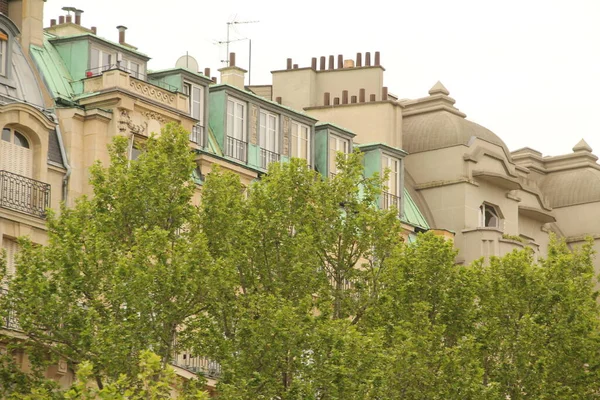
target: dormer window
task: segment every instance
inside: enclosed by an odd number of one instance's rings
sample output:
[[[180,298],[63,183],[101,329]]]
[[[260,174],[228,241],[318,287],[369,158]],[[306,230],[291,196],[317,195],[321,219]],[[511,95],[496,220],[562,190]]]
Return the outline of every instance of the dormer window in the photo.
[[[259,128],[259,138],[261,167],[266,168],[270,163],[279,161],[278,147],[279,137],[279,119],[277,115],[262,110],[260,111]]]
[[[298,123],[294,121],[292,124],[291,157],[293,157],[305,159],[310,165],[311,157],[311,148],[310,127],[306,125]]]
[[[4,32],[0,30],[0,75],[5,76],[7,75],[7,70],[8,50],[8,35]]]
[[[112,54],[108,52],[95,48],[91,48],[90,65],[90,70],[94,76],[95,75],[98,74],[111,68]]]
[[[479,223],[480,227],[495,228],[500,228],[500,218],[497,209],[493,206],[485,203],[480,206],[479,211]]]
[[[337,158],[337,154],[340,152],[345,155],[349,153],[350,145],[350,140],[334,135],[330,135],[329,140],[329,170],[330,176],[335,176],[338,172],[336,160]]]

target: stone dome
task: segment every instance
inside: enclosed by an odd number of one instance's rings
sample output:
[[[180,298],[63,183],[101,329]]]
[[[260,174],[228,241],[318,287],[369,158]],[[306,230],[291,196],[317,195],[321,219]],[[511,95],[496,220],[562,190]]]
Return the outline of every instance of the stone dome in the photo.
[[[468,145],[473,137],[484,140],[502,147],[506,154],[510,157],[507,146],[498,136],[488,129],[476,123],[465,119],[466,115],[454,107],[455,100],[450,98],[448,90],[439,81],[428,91],[431,96],[407,103],[403,120],[403,149],[409,153],[414,153],[427,151],[459,145]]]
[[[587,167],[567,170],[549,174],[545,179],[541,187],[551,207],[559,207],[596,202],[600,202],[600,171],[594,168]]]

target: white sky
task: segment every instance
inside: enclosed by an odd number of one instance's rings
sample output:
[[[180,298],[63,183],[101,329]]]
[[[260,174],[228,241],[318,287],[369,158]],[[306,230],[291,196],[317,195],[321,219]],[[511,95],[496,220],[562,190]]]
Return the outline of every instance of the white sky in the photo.
[[[118,40],[117,25],[127,25],[126,41],[151,57],[149,69],[173,68],[178,57],[188,52],[198,60],[200,68],[210,67],[214,77],[226,56],[225,46],[214,43],[226,39],[227,21],[261,21],[254,24],[240,24],[231,29],[231,39],[252,38],[252,84],[271,84],[270,70],[284,69],[288,56],[302,67],[309,66],[312,57],[343,54],[345,58],[355,58],[357,52],[380,51],[382,64],[386,69],[384,85],[401,98],[424,97],[438,79],[447,87],[458,108],[467,114],[467,118],[492,130],[503,139],[512,151],[527,145],[548,155],[566,154],[582,137],[600,155],[600,0],[425,0],[397,1],[307,0],[294,2],[269,0],[228,0],[212,1],[190,0],[47,0],[44,21],[47,27],[50,20],[66,13],[60,9],[65,5],[83,9],[82,26],[97,26],[99,35],[113,41]],[[237,52],[237,65],[248,69],[248,41],[238,41],[230,44],[230,51]]]

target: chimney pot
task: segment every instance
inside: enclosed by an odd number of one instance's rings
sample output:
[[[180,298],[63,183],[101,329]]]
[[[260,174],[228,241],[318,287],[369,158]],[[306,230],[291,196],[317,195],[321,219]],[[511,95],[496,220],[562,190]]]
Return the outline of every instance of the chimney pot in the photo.
[[[371,54],[370,52],[366,52],[365,55],[365,66],[371,66]]]
[[[362,53],[357,53],[356,58],[356,67],[362,67]]]
[[[380,52],[378,51],[375,52],[374,61],[374,65],[376,66],[380,66]]]
[[[64,24],[65,22],[65,17],[61,15],[60,17],[59,15],[59,24]]]
[[[85,11],[78,9],[76,10],[75,11],[75,24],[80,25],[81,25],[81,19],[82,13]]]
[[[375,102],[376,100],[376,94],[370,94],[370,100],[371,102]]]
[[[204,69],[204,74],[205,76],[210,77],[211,73],[210,67],[209,69],[208,67]]]
[[[215,83],[217,83],[217,77],[212,77],[211,80]]]
[[[325,56],[321,56],[320,59],[320,70],[325,70],[326,62],[326,58]]]
[[[357,103],[357,97],[358,96],[354,95],[352,96],[351,97],[351,103],[353,104]]]
[[[276,101],[278,104],[282,104],[282,97],[276,97]]]
[[[298,69],[299,67],[299,65],[297,64],[293,64],[293,69]]]
[[[311,68],[314,70],[318,69],[317,68],[317,58],[315,57],[314,56],[311,60]]]
[[[292,60],[291,58],[287,58],[286,67],[287,71],[288,70],[292,69]]]
[[[383,101],[388,100],[388,87],[383,87],[382,90],[382,99]]]
[[[119,43],[121,44],[125,44],[125,32],[127,29],[128,28],[122,25],[118,25],[117,28],[119,32]]]
[[[343,90],[342,93],[342,104],[348,104],[348,90]]]
[[[334,57],[335,56],[331,55],[329,57],[329,68],[327,69],[332,70],[334,69]]]
[[[359,101],[360,103],[364,103],[365,101],[365,89],[363,88],[362,87],[359,91]]]
[[[339,105],[340,103],[340,99],[339,97],[335,97],[334,100],[334,105]]]
[[[230,67],[235,66],[236,58],[234,51],[229,54],[229,65]]]
[[[354,68],[354,60],[350,59],[344,61],[344,68]]]
[[[66,23],[72,23],[72,17],[70,14],[66,16]]]
[[[338,69],[342,69],[344,68],[344,64],[343,55],[339,54],[338,57],[337,67]]]
[[[97,34],[97,27],[93,26],[91,28],[92,33],[95,35]]]
[[[51,19],[50,21],[50,25],[51,27],[56,25],[57,21],[56,19]]]
[[[330,104],[330,94],[329,92],[325,92],[324,95],[324,104],[325,106],[329,106]]]

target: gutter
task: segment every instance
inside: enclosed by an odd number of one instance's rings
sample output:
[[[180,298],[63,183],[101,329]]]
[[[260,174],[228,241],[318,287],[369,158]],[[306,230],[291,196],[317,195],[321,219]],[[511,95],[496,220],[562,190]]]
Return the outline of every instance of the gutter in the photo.
[[[51,119],[56,123],[56,127],[55,127],[60,150],[62,159],[67,172],[63,178],[62,197],[64,203],[67,204],[68,196],[68,184],[69,180],[72,170],[68,160],[66,149],[65,149],[61,131],[60,128],[58,118],[54,112],[49,114]]]

